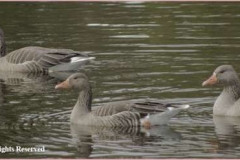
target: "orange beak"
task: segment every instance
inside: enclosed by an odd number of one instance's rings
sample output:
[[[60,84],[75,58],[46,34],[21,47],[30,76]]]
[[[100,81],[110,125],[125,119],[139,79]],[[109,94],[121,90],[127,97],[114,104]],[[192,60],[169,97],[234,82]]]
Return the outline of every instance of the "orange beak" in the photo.
[[[69,85],[69,81],[67,80],[66,80],[65,81],[55,86],[55,89],[68,89],[72,87]]]
[[[213,73],[213,75],[208,79],[202,83],[202,86],[212,85],[217,83],[218,81],[218,80],[215,73]]]

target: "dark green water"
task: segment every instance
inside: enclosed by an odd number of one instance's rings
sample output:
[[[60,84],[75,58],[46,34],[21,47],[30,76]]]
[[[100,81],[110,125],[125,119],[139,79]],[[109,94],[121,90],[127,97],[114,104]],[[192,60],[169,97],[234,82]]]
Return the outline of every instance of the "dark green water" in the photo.
[[[189,3],[185,2],[173,3],[160,2],[156,3],[82,3],[78,2],[58,3],[13,3],[0,2],[0,26],[4,31],[6,37],[8,52],[26,46],[41,46],[55,48],[68,48],[88,52],[97,59],[82,69],[90,77],[94,95],[93,107],[108,102],[122,100],[160,100],[164,102],[176,102],[187,103],[192,106],[187,112],[183,112],[171,120],[169,126],[153,127],[148,135],[137,134],[134,130],[127,134],[121,131],[102,130],[79,128],[70,128],[69,121],[70,110],[76,101],[77,96],[75,92],[57,91],[53,87],[59,82],[48,77],[33,78],[15,74],[1,75],[0,110],[0,147],[16,147],[14,146],[33,147],[45,146],[45,152],[33,153],[18,153],[14,152],[0,153],[0,158],[39,158],[53,157],[58,158],[72,157],[97,158],[171,158],[175,157],[218,158],[240,158],[240,146],[239,119],[212,118],[212,105],[222,89],[217,87],[207,88],[202,88],[201,83],[208,78],[216,67],[222,64],[232,64],[239,73],[240,71],[240,3]],[[32,126],[30,120],[34,121]]]

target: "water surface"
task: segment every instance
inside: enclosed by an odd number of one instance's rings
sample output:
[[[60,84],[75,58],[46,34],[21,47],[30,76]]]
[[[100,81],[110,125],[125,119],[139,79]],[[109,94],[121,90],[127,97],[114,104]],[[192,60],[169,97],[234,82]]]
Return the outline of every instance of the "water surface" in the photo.
[[[90,77],[94,95],[93,107],[109,102],[123,100],[147,100],[167,102],[187,103],[192,106],[187,112],[183,112],[173,118],[168,126],[153,127],[148,133],[141,133],[140,129],[124,128],[115,130],[73,127],[69,125],[69,114],[77,98],[77,92],[57,91],[53,88],[60,80],[45,76],[9,74],[1,74],[0,93],[0,115],[1,123],[0,142],[1,146],[19,146],[32,147],[45,146],[45,153],[0,153],[0,158],[42,158],[46,157],[63,158],[67,157],[102,158],[167,158],[173,157],[186,158],[191,157],[204,158],[239,158],[240,148],[239,119],[212,117],[212,105],[222,89],[217,87],[202,87],[201,83],[208,78],[216,67],[222,64],[232,64],[239,73],[240,71],[239,61],[240,37],[240,3],[190,3],[186,2],[172,3],[161,2],[155,3],[85,3],[77,2],[39,3],[35,2],[27,3],[13,3],[0,2],[0,11],[1,27],[5,32],[8,52],[26,46],[39,46],[57,48],[69,48],[86,52],[96,57],[95,61],[80,70]]]

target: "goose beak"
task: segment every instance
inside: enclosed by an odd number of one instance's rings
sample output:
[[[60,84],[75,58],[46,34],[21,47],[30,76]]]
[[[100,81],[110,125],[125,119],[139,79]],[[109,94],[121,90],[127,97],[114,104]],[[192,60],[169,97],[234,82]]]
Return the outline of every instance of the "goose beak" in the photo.
[[[61,83],[56,85],[55,88],[56,89],[67,89],[71,88],[71,87],[68,80],[65,80],[65,81]]]
[[[212,85],[217,83],[218,80],[216,76],[216,73],[212,73],[214,74],[208,79],[202,83],[202,86]]]

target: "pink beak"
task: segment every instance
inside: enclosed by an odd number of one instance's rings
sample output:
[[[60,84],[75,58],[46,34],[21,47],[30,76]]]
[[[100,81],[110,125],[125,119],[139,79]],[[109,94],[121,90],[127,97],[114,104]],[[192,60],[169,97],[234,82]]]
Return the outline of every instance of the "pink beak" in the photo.
[[[218,81],[218,80],[215,73],[213,73],[213,75],[208,79],[202,83],[202,86],[212,85],[217,83]]]
[[[69,81],[67,80],[66,80],[65,81],[61,83],[56,85],[55,88],[56,89],[68,89],[72,87],[69,85]]]

